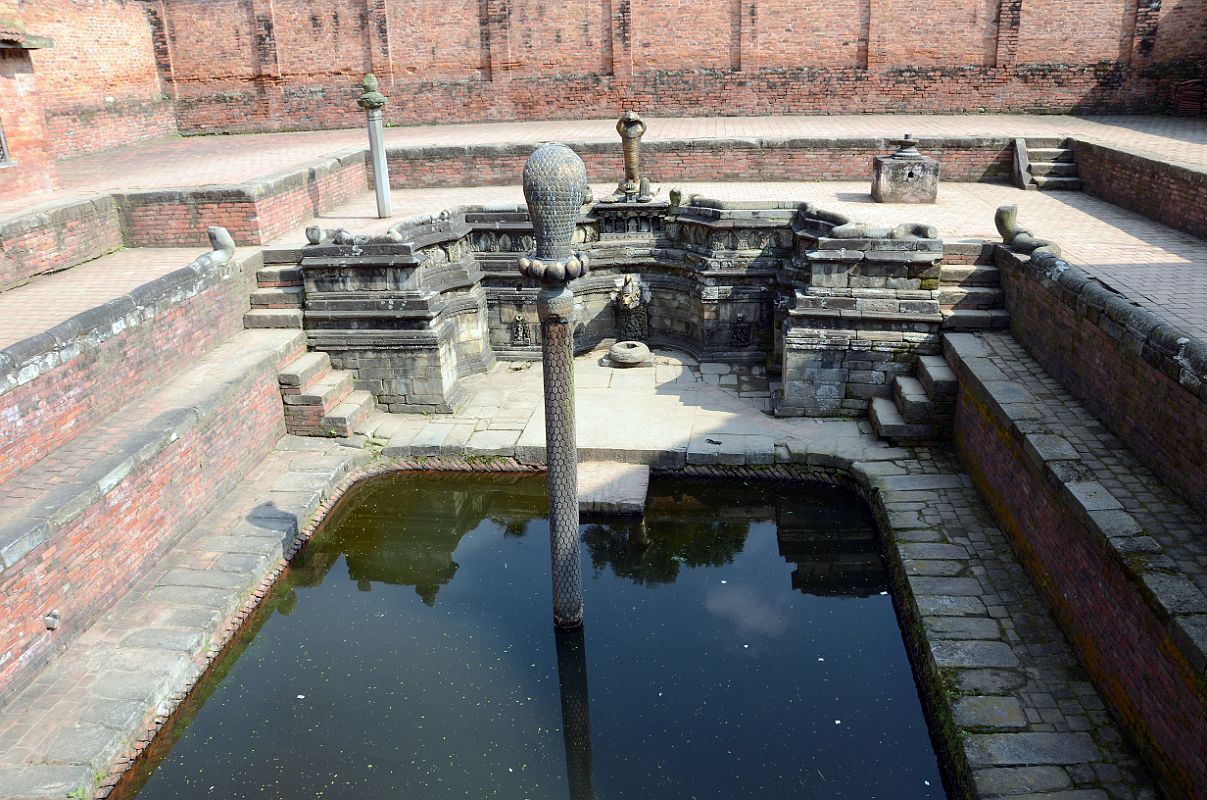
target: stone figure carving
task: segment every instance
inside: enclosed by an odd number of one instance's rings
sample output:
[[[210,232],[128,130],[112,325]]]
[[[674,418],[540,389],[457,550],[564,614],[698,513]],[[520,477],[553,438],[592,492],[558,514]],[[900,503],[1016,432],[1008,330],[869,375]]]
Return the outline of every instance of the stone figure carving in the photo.
[[[640,141],[647,127],[636,112],[628,111],[620,117],[615,128],[621,137],[624,163],[624,178],[619,182],[615,192],[601,199],[601,203],[612,203],[627,202],[647,203],[652,201],[656,193],[648,178],[640,176]]]
[[[531,332],[528,323],[521,314],[516,314],[510,330],[511,334],[511,345],[514,347],[527,347],[532,344],[531,337]]]
[[[643,286],[637,276],[630,274],[624,276],[620,286],[613,296],[614,300],[616,340],[621,341],[633,341],[644,342],[648,336],[648,314],[646,308],[649,292],[648,287]]]
[[[1043,251],[1059,257],[1060,249],[1058,245],[1048,240],[1040,239],[1032,235],[1029,230],[1021,229],[1018,225],[1017,219],[1018,209],[1017,205],[1000,206],[995,213],[995,225],[1005,244],[1012,248],[1021,252],[1034,254]]]
[[[394,244],[403,242],[403,236],[399,231],[392,228],[384,234],[374,236],[362,234],[354,234],[343,228],[324,229],[316,225],[308,226],[305,232],[309,245],[316,245],[328,244],[341,245]]]
[[[579,547],[579,521],[572,328],[575,314],[575,298],[567,283],[588,271],[587,255],[572,251],[572,237],[588,190],[585,164],[568,146],[549,142],[538,148],[527,161],[523,173],[523,188],[536,243],[535,254],[519,258],[518,265],[522,275],[542,282],[536,301],[541,325],[548,485],[553,609],[555,627],[566,629],[583,625],[583,604]]]
[[[236,245],[231,235],[226,228],[218,226],[210,226],[207,230],[207,235],[211,244],[212,250],[196,258],[191,264],[193,268],[201,270],[221,266],[229,262],[234,256]]]
[[[904,223],[891,228],[870,226],[865,223],[851,222],[845,222],[834,227],[829,234],[831,238],[840,239],[879,239],[902,240],[933,239],[938,238],[938,232],[935,226],[918,223]]]

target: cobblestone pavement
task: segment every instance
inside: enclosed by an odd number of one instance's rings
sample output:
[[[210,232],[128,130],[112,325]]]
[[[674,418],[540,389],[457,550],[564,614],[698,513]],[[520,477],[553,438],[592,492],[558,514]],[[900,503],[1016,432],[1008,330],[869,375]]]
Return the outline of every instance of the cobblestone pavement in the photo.
[[[775,138],[835,138],[896,137],[908,132],[916,137],[981,135],[1000,137],[1073,135],[1152,153],[1162,159],[1200,165],[1207,164],[1207,129],[1199,120],[1154,116],[1111,116],[1088,117],[984,114],[980,115],[871,115],[671,118],[648,118],[646,141],[740,137]],[[38,196],[40,200],[122,189],[147,189],[243,182],[301,165],[346,149],[367,147],[367,136],[362,128],[326,131],[171,138],[59,162],[62,190]],[[616,142],[615,119],[445,125],[389,128],[384,132],[389,147],[522,143],[556,140],[578,142]],[[28,200],[0,203],[0,213],[21,208]]]
[[[37,277],[29,283],[0,293],[0,348],[47,330],[79,313],[118,297],[150,281],[186,266],[202,252],[199,248],[147,248],[123,250],[61,272]]]
[[[1111,433],[1055,379],[1046,372],[1011,335],[987,334],[980,338],[991,350],[991,360],[1010,380],[1023,386],[1038,400],[1044,423],[1074,446],[1083,464],[1093,470],[1095,479],[1105,486],[1183,572],[1203,593],[1207,595],[1207,521],[1141,463],[1124,443]]]
[[[867,182],[766,182],[758,183],[695,183],[673,184],[684,190],[723,200],[805,200],[869,223],[888,225],[908,221],[932,223],[946,242],[1000,241],[992,218],[999,205],[1018,204],[1020,224],[1039,236],[1060,243],[1064,257],[1140,305],[1165,317],[1191,335],[1207,339],[1207,242],[1080,192],[1025,192],[1006,185],[974,183],[943,183],[937,204],[924,206],[874,203]],[[393,190],[394,218],[378,221],[372,193],[363,194],[314,220],[325,227],[345,227],[355,232],[380,233],[401,218],[459,205],[523,203],[521,188],[517,186],[410,190]],[[297,228],[274,244],[304,244],[304,227]],[[615,184],[594,185],[597,198],[613,190]],[[663,185],[664,194],[673,186]]]

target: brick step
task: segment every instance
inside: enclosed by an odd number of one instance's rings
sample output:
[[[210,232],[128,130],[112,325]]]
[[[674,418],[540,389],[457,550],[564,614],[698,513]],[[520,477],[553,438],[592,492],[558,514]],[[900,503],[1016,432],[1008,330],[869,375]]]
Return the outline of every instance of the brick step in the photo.
[[[327,434],[344,437],[352,435],[358,425],[367,420],[376,410],[376,398],[369,391],[359,390],[353,392],[341,403],[322,419],[322,424],[325,430],[335,432]]]
[[[253,308],[264,309],[300,309],[304,298],[302,286],[280,286],[270,288],[259,288],[252,291],[250,301]]]
[[[953,400],[958,392],[958,378],[942,356],[923,356],[919,357],[917,376],[928,397],[935,399]]]
[[[297,286],[302,286],[302,277],[300,268],[295,264],[282,264],[280,265],[267,265],[257,270],[256,275],[257,285],[262,288]]]
[[[250,329],[301,329],[303,325],[303,318],[302,311],[297,309],[267,309],[253,309],[244,315],[244,327]]]
[[[299,394],[312,386],[315,382],[328,374],[332,370],[329,354],[319,351],[310,351],[299,356],[286,364],[278,374],[278,381],[284,394]]]
[[[1004,293],[1000,288],[971,286],[967,287],[955,286],[953,287],[941,287],[939,291],[939,301],[942,309],[980,309],[985,310],[1002,308],[1004,304]]]
[[[1079,178],[1071,177],[1033,176],[1033,180],[1038,188],[1042,190],[1078,191],[1082,189],[1082,184]]]
[[[1076,159],[1073,149],[1058,146],[1046,147],[1034,147],[1028,146],[1028,156],[1032,163],[1072,162]]]
[[[941,289],[951,286],[977,286],[996,287],[1000,285],[1000,270],[995,266],[983,264],[950,264],[944,263],[941,268],[940,281]]]
[[[995,329],[1009,329],[1010,319],[1008,312],[1003,309],[955,309],[942,311],[943,318],[942,329],[949,332],[968,331],[977,331]]]
[[[893,400],[885,397],[872,398],[870,407],[869,418],[876,433],[881,438],[887,440],[894,444],[914,444],[933,441],[938,437],[938,426],[929,424],[911,424],[905,421]]]
[[[354,379],[351,372],[335,370],[314,381],[311,386],[297,393],[282,393],[285,406],[314,406],[321,407],[324,414],[332,410],[352,392]]]

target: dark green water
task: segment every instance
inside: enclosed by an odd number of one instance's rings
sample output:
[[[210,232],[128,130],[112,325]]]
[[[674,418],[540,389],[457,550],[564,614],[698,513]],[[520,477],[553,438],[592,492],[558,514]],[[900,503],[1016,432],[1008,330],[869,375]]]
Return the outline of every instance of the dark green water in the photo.
[[[870,517],[856,497],[825,487],[653,482],[646,524],[606,522],[582,525],[587,622],[582,635],[556,639],[551,622],[544,478],[396,475],[366,483],[297,559],[227,656],[215,667],[115,796],[123,798],[391,798],[425,800],[452,798],[661,798],[940,798],[945,792],[881,566]]]

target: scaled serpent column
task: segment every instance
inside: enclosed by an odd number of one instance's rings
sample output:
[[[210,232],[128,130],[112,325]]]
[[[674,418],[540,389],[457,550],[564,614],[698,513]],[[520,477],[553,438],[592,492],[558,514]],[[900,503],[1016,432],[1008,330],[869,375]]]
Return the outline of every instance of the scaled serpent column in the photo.
[[[528,160],[523,171],[523,187],[536,242],[536,253],[519,259],[519,272],[542,283],[538,298],[538,314],[541,321],[551,546],[554,625],[564,629],[579,627],[583,620],[577,484],[572,323],[576,299],[566,284],[587,272],[587,256],[571,252],[571,238],[588,192],[586,168],[582,160],[567,146],[548,142],[537,149]]]

